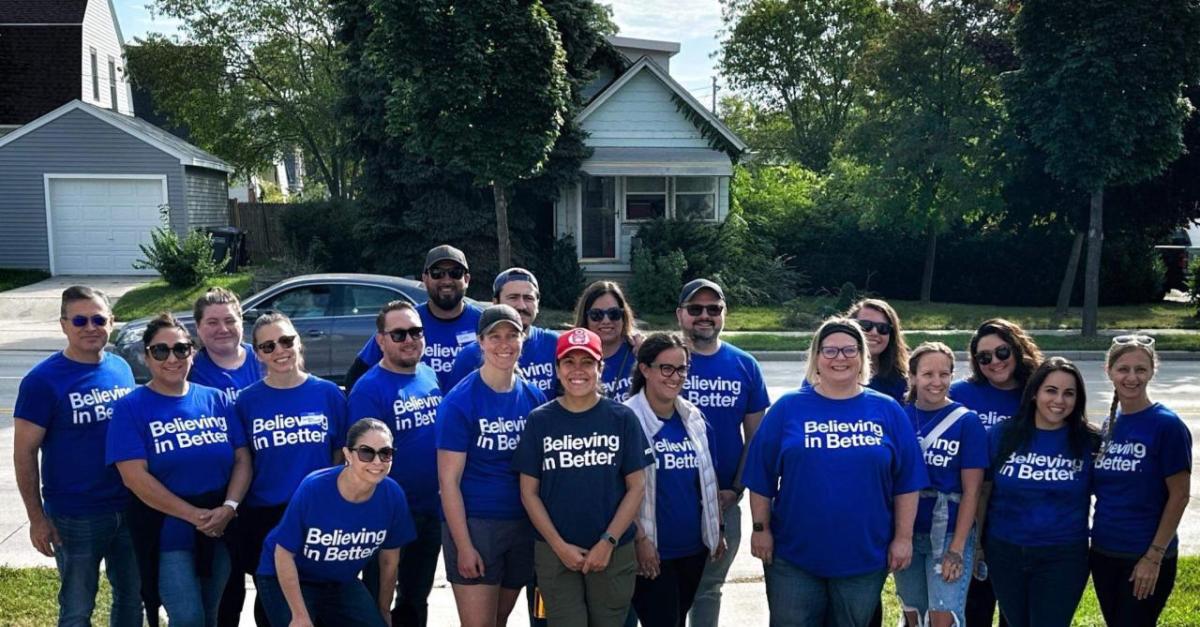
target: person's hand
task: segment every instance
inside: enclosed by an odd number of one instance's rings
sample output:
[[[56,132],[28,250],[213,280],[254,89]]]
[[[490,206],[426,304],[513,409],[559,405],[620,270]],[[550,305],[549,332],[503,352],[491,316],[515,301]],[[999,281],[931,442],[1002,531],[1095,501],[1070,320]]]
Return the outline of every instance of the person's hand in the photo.
[[[641,346],[646,337],[642,332],[635,330],[631,335],[630,339],[632,344],[632,351],[635,357]]]
[[[30,529],[29,533],[32,545],[40,553],[48,557],[54,557],[55,551],[54,546],[63,544],[54,524],[46,516],[41,516],[34,520],[30,520]]]
[[[901,538],[897,537],[890,543],[888,552],[889,560],[889,572],[896,572],[906,569],[910,565],[912,557],[912,543],[911,538]]]
[[[953,582],[964,575],[964,567],[963,556],[960,551],[948,550],[943,553],[941,564],[941,575],[945,583]]]
[[[718,491],[718,499],[720,510],[723,512],[737,503],[738,495],[734,490],[723,489]]]
[[[314,627],[314,626],[311,620],[308,616],[298,617],[294,615],[289,623],[289,627]]]
[[[383,618],[384,624],[388,627],[392,627],[393,623],[392,616],[389,608],[380,608],[381,614]]]
[[[477,579],[483,577],[485,573],[485,569],[483,561],[477,550],[472,546],[467,546],[459,549],[457,559],[457,567],[460,576],[467,579]]]
[[[975,551],[974,564],[973,562],[972,574],[973,578],[981,581],[986,580],[986,563],[984,551],[982,545],[977,545]]]
[[[614,547],[607,539],[601,539],[588,551],[581,572],[585,574],[593,572],[601,572],[605,570],[609,563]]]
[[[763,561],[764,565],[770,565],[773,560],[773,554],[774,542],[772,533],[768,528],[761,531],[753,531],[751,538],[751,552],[753,556]]]
[[[647,536],[635,540],[635,550],[638,566],[638,574],[644,578],[654,580],[660,573],[661,564],[657,549]]]
[[[207,524],[211,518],[213,513],[213,510],[199,508],[193,508],[184,520],[191,524],[199,530]]]
[[[1137,600],[1144,600],[1154,594],[1161,567],[1160,555],[1147,554],[1137,562],[1129,579],[1133,584],[1133,594]]]
[[[587,557],[587,551],[578,546],[564,542],[553,549],[556,555],[568,570],[577,572],[582,570]]]
[[[723,532],[719,537],[719,542],[717,547],[713,554],[712,561],[716,561],[721,559],[728,549],[728,545]]]
[[[206,522],[196,528],[202,533],[211,537],[218,537],[222,536],[228,524],[236,515],[235,511],[229,506],[223,505],[210,511],[211,513]]]

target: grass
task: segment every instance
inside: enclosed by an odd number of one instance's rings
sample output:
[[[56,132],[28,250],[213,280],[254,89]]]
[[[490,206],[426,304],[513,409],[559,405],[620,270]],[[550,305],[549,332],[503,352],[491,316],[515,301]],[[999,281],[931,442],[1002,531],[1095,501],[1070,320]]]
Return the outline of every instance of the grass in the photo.
[[[721,335],[723,339],[745,350],[752,351],[798,351],[807,350],[811,341],[809,337],[803,337],[766,333],[749,335],[729,334]],[[1043,352],[1086,350],[1107,350],[1111,343],[1111,339],[1106,337],[1084,338],[1077,335],[1054,335],[1034,334],[1034,339]],[[904,337],[909,347],[913,347],[924,341],[938,341],[946,343],[953,349],[965,351],[971,337],[969,333],[930,334],[926,333],[905,333]],[[1178,351],[1200,351],[1200,335],[1169,334],[1156,336],[1156,345],[1157,350]]]
[[[228,275],[221,275],[203,285],[190,288],[179,288],[168,285],[164,280],[158,279],[129,291],[117,301],[113,308],[113,313],[118,320],[127,321],[157,314],[164,311],[190,311],[196,299],[210,288],[218,286],[227,288],[240,296],[248,295],[251,289],[252,275],[247,272]]]
[[[0,268],[0,291],[4,291],[31,284],[38,282],[50,277],[49,273],[40,270],[14,269]]]

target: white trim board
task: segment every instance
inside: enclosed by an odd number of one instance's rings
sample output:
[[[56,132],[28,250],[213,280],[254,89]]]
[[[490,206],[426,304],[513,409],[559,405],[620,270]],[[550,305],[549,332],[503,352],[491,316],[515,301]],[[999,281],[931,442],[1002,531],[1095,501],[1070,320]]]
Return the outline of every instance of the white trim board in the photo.
[[[162,205],[169,205],[169,199],[167,179],[167,175],[149,174],[86,174],[64,173],[44,173],[43,178],[44,200],[47,240],[47,249],[49,257],[49,269],[52,276],[57,275],[55,264],[55,259],[53,219],[51,211],[51,201],[50,184],[52,180],[76,179],[95,180],[99,179],[106,180],[159,180],[161,188]]]

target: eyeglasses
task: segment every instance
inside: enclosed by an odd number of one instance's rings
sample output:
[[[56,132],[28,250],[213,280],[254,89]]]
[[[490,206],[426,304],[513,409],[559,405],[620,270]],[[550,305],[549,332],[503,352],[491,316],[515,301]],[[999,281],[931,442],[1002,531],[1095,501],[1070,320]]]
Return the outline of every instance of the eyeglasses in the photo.
[[[819,351],[821,356],[830,360],[835,359],[840,355],[847,359],[852,359],[858,356],[860,348],[856,345],[848,345],[844,346],[822,346]]]
[[[448,275],[452,280],[460,280],[465,276],[466,272],[463,268],[458,267],[446,269],[447,268],[429,268],[427,272],[430,277],[435,280],[439,280]]]
[[[706,305],[690,304],[685,307],[685,310],[689,316],[696,317],[706,312],[711,317],[716,317],[721,315],[724,309],[724,306],[720,304],[710,304]]]
[[[256,345],[257,349],[266,354],[270,354],[275,351],[277,343],[284,348],[292,349],[297,338],[297,335],[284,335],[275,340],[269,340]]]
[[[874,330],[880,335],[891,335],[893,328],[891,324],[887,322],[879,322],[863,319],[855,319],[855,322],[862,328],[865,333]]]
[[[97,314],[91,316],[77,315],[69,319],[70,323],[75,327],[80,328],[86,327],[90,323],[97,327],[103,327],[107,325],[110,318]],[[65,316],[62,320],[68,320]]]
[[[394,455],[395,449],[391,447],[383,447],[377,450],[365,445],[361,445],[353,449],[356,453],[357,458],[364,463],[369,463],[374,461],[377,455],[381,462],[387,463],[392,461]]]
[[[670,364],[657,364],[658,369],[665,379],[677,374],[681,378],[686,378],[689,368],[686,364],[678,366]]]
[[[162,343],[151,345],[146,348],[146,352],[155,360],[161,362],[165,362],[172,353],[180,360],[185,359],[191,355],[195,344],[188,342],[180,342],[173,345]]]
[[[621,321],[624,317],[624,312],[621,308],[615,307],[604,309],[595,308],[588,309],[586,313],[588,319],[594,322],[601,322],[606,316],[611,321]]]
[[[1155,343],[1155,338],[1151,336],[1139,334],[1131,334],[1127,335],[1120,335],[1113,338],[1111,342],[1115,345],[1138,345],[1148,347],[1153,347]]]
[[[995,349],[994,353],[990,351],[982,351],[977,353],[975,358],[978,364],[984,366],[989,365],[993,360],[993,355],[996,360],[1000,361],[1004,361],[1008,359],[1012,356],[1012,349],[1007,346],[1001,346]]]
[[[415,326],[408,328],[399,328],[383,332],[395,343],[401,343],[405,341],[406,336],[411,337],[414,341],[423,338],[423,327],[419,326]]]

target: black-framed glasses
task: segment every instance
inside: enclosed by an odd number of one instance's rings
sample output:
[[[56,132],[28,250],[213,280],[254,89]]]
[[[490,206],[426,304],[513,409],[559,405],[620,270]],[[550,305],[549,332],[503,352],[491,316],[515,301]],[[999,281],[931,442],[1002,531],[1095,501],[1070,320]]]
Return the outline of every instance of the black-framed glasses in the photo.
[[[178,342],[173,345],[169,345],[165,343],[160,343],[151,345],[146,348],[147,354],[156,361],[165,362],[171,354],[175,354],[176,358],[182,360],[187,358],[192,354],[194,347],[193,342]]]
[[[107,325],[110,319],[102,315],[96,314],[90,316],[78,315],[69,318],[62,318],[65,320],[69,320],[72,325],[77,328],[81,328],[85,327],[90,323],[96,327],[103,327]]]
[[[423,338],[423,327],[419,326],[415,326],[407,328],[399,328],[383,332],[395,343],[400,343],[404,342],[406,337],[411,337],[414,341]]]
[[[463,268],[459,267],[449,268],[439,268],[436,267],[428,269],[428,273],[431,278],[435,280],[439,280],[447,276],[454,280],[460,280],[465,276],[466,272]]]
[[[273,353],[276,348],[277,344],[288,349],[292,349],[297,338],[297,335],[282,335],[276,340],[269,340],[256,345],[258,350],[266,354]]]
[[[978,364],[984,366],[989,365],[995,359],[999,361],[1004,361],[1008,359],[1012,356],[1012,349],[1006,345],[997,348],[993,351],[978,351],[975,358]]]
[[[863,319],[855,319],[855,322],[862,328],[865,333],[874,330],[880,335],[891,335],[893,328],[891,324],[887,322],[879,322]]]
[[[859,355],[859,347],[856,345],[847,345],[843,346],[822,346],[819,351],[821,356],[830,360],[835,359],[840,355],[847,359],[853,359]]]
[[[587,310],[586,313],[588,319],[593,322],[600,322],[606,317],[611,321],[619,321],[624,319],[624,310],[618,307],[606,308],[608,309],[592,308]]]
[[[388,463],[392,461],[395,451],[394,447],[383,447],[377,450],[366,445],[360,445],[353,449],[360,462],[367,463],[373,462],[378,455],[380,462]]]
[[[668,378],[677,374],[681,378],[686,378],[689,368],[688,364],[680,365],[667,364],[652,364],[652,366],[656,366],[664,378]]]
[[[1113,337],[1112,342],[1115,345],[1138,345],[1146,347],[1153,347],[1155,343],[1155,338],[1151,336],[1140,334],[1128,334]]]
[[[690,304],[685,307],[685,310],[689,316],[695,317],[699,316],[703,313],[707,313],[711,317],[716,317],[721,315],[724,310],[724,306],[721,304],[710,304],[706,305],[694,304]]]

